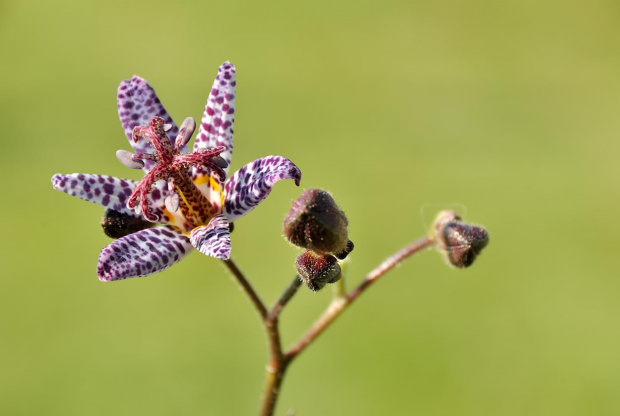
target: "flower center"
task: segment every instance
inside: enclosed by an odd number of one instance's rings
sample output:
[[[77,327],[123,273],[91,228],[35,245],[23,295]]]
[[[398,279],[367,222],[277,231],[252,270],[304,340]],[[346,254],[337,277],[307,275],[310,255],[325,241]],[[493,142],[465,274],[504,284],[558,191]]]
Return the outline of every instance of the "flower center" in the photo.
[[[219,156],[225,149],[224,147],[209,148],[202,151],[182,154],[181,150],[188,142],[192,135],[196,125],[192,118],[187,118],[180,127],[179,132],[173,146],[165,133],[172,127],[159,117],[153,117],[148,126],[136,126],[133,131],[133,139],[136,143],[140,139],[146,139],[154,149],[155,153],[132,154],[124,151],[117,152],[117,156],[122,163],[131,168],[140,168],[144,166],[144,161],[149,160],[155,162],[154,166],[139,183],[129,198],[127,205],[132,210],[139,202],[143,217],[152,222],[162,222],[162,218],[154,212],[153,207],[149,206],[150,198],[153,203],[157,202],[153,192],[155,183],[160,180],[167,180],[167,194],[165,198],[165,207],[171,212],[177,212],[179,208],[185,220],[184,229],[191,229],[199,225],[207,224],[213,216],[219,213],[222,207],[212,204],[208,199],[197,187],[192,180],[191,167],[197,167],[206,168],[219,177],[220,181],[224,182],[226,175],[223,169],[227,166],[227,162]]]

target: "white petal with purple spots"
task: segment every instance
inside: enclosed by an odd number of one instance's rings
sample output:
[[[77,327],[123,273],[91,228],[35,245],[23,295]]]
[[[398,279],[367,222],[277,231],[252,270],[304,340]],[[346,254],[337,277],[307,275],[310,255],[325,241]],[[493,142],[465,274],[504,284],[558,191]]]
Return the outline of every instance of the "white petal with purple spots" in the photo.
[[[65,175],[57,174],[52,177],[52,182],[54,189],[58,190],[87,201],[112,209],[116,211],[135,216],[137,214],[132,210],[127,208],[126,203],[137,183],[132,180],[118,178],[104,175],[84,174],[76,174]]]
[[[135,143],[132,137],[134,127],[148,125],[151,119],[156,116],[163,118],[167,124],[171,124],[172,128],[167,133],[170,138],[174,141],[178,133],[178,128],[164,107],[161,103],[154,90],[146,80],[134,75],[131,79],[122,81],[118,88],[117,95],[118,112],[124,132],[133,148],[136,153],[153,153],[152,148],[145,138],[141,138]],[[147,160],[143,169],[148,172],[155,162]]]
[[[250,163],[241,168],[231,177],[227,180],[224,188],[225,198],[223,214],[227,219],[232,221],[245,215],[258,205],[261,201],[267,197],[275,183],[283,179],[294,179],[297,186],[301,179],[301,171],[295,164],[288,159],[281,156],[267,156]]]
[[[177,262],[192,250],[192,246],[187,237],[168,226],[160,226],[139,231],[116,240],[103,249],[99,257],[97,272],[99,279],[103,281],[111,281],[144,276],[163,270]]]
[[[190,240],[193,246],[205,255],[225,260],[229,260],[231,251],[230,230],[230,226],[228,221],[219,214],[211,220],[208,225],[195,228],[191,233]]]
[[[67,175],[57,174],[52,177],[53,188],[79,198],[125,214],[141,217],[139,209],[134,210],[126,207],[127,201],[137,184],[137,182],[132,180],[113,177],[105,175],[85,174],[68,174]],[[165,181],[158,181],[150,195],[149,194],[150,205],[154,214],[161,218],[163,223],[169,223],[174,225],[180,220],[174,215],[167,220],[163,215],[163,211],[167,185]]]
[[[225,151],[220,155],[230,166],[232,156],[233,142],[233,129],[235,106],[235,89],[236,85],[235,72],[235,66],[228,62],[226,62],[219,67],[218,74],[215,80],[206,104],[201,123],[195,142],[194,151],[197,152],[209,148],[220,146],[225,147]],[[201,172],[196,172],[195,177]],[[224,169],[228,173],[228,167]]]

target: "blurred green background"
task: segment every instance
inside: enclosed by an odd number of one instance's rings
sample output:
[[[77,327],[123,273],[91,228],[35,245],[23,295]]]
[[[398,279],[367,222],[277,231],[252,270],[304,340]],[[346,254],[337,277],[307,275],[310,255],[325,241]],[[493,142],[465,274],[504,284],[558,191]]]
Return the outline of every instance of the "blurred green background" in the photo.
[[[50,179],[54,173],[100,173],[137,179],[140,175],[117,162],[114,151],[128,147],[117,118],[115,95],[118,83],[136,73],[150,81],[176,121],[188,116],[199,118],[218,66],[227,59],[237,65],[238,91],[233,170],[261,156],[280,153],[296,162],[303,172],[302,188],[321,187],[331,191],[350,219],[350,236],[356,245],[350,269],[349,288],[389,254],[424,234],[438,209],[462,203],[467,219],[488,226],[492,242],[474,266],[466,271],[449,269],[435,251],[424,252],[403,264],[365,294],[289,370],[277,414],[296,408],[298,415],[620,415],[620,283],[617,273],[620,128],[620,4],[616,1],[279,1],[5,1],[0,2],[0,109],[3,121],[0,160],[3,188],[0,297],[0,415],[248,415],[257,414],[267,356],[266,341],[254,310],[218,261],[196,253],[162,274],[115,283],[99,283],[95,271],[99,250],[111,241],[100,231],[101,208],[52,190]],[[233,238],[233,256],[269,304],[293,277],[296,251],[281,238],[281,220],[300,190],[287,180],[252,214],[237,222]],[[331,290],[315,294],[303,289],[282,316],[283,340],[289,346],[328,304]]]

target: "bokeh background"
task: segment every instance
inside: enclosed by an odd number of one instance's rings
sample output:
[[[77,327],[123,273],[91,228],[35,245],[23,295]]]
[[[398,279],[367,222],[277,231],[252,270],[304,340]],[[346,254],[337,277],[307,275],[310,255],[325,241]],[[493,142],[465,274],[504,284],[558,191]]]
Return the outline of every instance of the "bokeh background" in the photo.
[[[54,173],[101,173],[137,179],[139,174],[118,164],[113,152],[128,147],[117,118],[115,94],[118,83],[136,73],[150,81],[174,118],[199,117],[218,66],[227,59],[237,65],[238,91],[233,170],[258,157],[277,153],[293,159],[303,171],[302,188],[321,187],[331,191],[350,219],[350,235],[356,246],[349,269],[349,288],[389,254],[422,235],[438,209],[460,203],[467,219],[488,226],[492,242],[473,267],[465,271],[448,268],[436,252],[426,251],[404,263],[365,294],[292,367],[283,388],[278,415],[295,408],[298,415],[620,415],[620,282],[618,278],[620,87],[620,7],[617,1],[396,1],[148,1],[0,1],[0,113],[2,117],[0,172],[3,177],[0,300],[0,415],[250,415],[258,412],[267,355],[266,341],[256,313],[219,262],[196,253],[165,272],[145,278],[105,284],[98,281],[94,270],[100,249],[111,241],[100,231],[101,208],[52,190],[50,179]],[[233,256],[269,304],[293,277],[296,251],[281,238],[281,220],[301,190],[288,181],[278,184],[271,196],[250,215],[235,223]],[[328,304],[332,293],[303,290],[282,315],[283,341],[289,346]]]

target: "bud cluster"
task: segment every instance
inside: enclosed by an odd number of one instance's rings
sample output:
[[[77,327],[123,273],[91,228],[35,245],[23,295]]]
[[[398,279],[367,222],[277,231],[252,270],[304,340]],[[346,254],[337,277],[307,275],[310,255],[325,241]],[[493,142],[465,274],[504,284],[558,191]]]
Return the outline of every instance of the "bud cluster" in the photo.
[[[348,238],[348,221],[343,211],[338,207],[333,198],[328,192],[318,189],[310,189],[303,192],[301,196],[294,202],[284,221],[283,231],[286,239],[293,244],[308,250],[297,257],[295,264],[299,276],[310,289],[314,291],[320,290],[328,283],[336,283],[341,277],[341,270],[338,260],[344,260],[354,247],[353,243]]]

